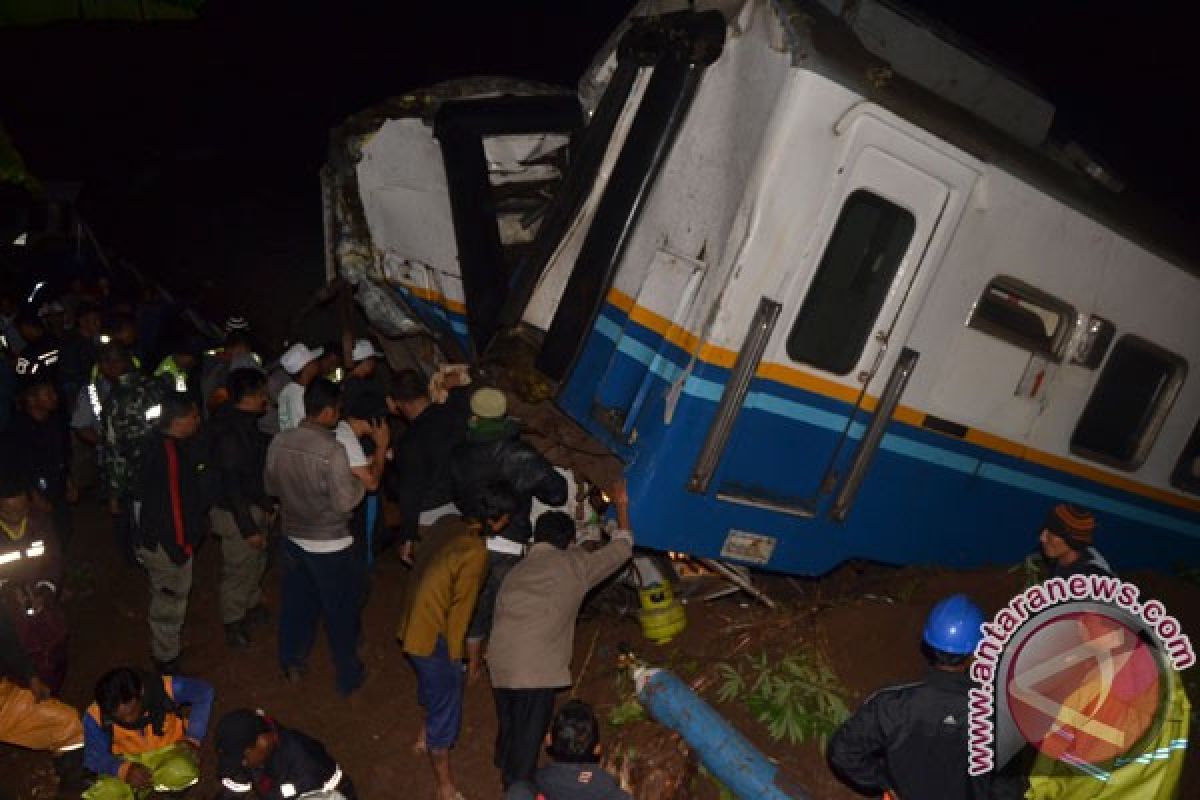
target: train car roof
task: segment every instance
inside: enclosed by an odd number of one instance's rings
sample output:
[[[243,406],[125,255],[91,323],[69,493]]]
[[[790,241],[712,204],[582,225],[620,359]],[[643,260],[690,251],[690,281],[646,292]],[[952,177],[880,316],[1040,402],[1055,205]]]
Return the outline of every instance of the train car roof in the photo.
[[[1107,188],[1096,179],[1052,156],[1047,142],[1036,149],[897,72],[889,71],[890,63],[870,52],[849,25],[827,7],[826,3],[815,0],[769,0],[786,35],[793,65],[828,77],[985,162],[997,166],[1195,276],[1200,277],[1200,238],[1185,225],[1184,219],[1129,187],[1117,192]]]

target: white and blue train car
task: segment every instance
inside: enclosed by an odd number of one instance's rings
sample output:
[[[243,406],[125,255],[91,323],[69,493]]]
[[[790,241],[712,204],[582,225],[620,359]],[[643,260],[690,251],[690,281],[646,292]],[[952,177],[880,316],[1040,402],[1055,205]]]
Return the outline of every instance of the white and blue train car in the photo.
[[[1097,544],[1117,567],[1200,565],[1200,355],[1200,279],[1177,241],[1141,220],[1112,175],[1073,146],[1048,149],[1052,107],[1016,81],[888,4],[749,0],[672,13],[644,5],[615,37],[584,80],[584,125],[520,141],[570,143],[573,159],[525,257],[494,286],[505,296],[493,324],[521,323],[543,335],[538,365],[559,383],[558,406],[624,460],[641,544],[795,573],[819,574],[848,558],[957,565],[1016,560],[1033,549],[1046,509],[1063,500],[1086,506],[1099,516]],[[480,279],[469,261],[445,138],[440,136],[444,170],[428,123],[406,122],[428,148],[419,169],[442,171],[427,185],[448,188],[440,223],[455,228],[457,248],[443,236],[447,254],[421,260],[402,236],[385,233],[378,163],[403,161],[412,141],[357,163],[378,262],[392,264],[392,281],[419,313],[452,321],[467,348]]]

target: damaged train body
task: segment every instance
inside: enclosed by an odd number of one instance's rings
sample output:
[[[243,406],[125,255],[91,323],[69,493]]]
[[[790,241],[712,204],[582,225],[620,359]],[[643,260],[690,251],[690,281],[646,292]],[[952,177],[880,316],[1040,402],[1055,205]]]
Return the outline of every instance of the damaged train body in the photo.
[[[1188,255],[1154,215],[1141,215],[1115,176],[1073,144],[1057,145],[1049,138],[1054,106],[935,27],[879,0],[731,0],[705,3],[644,2],[614,34],[575,92],[503,80],[459,81],[398,99],[358,116],[336,131],[325,179],[331,269],[356,284],[367,313],[385,335],[427,328],[450,350],[481,354],[498,334],[520,326],[538,335],[537,368],[555,383],[559,407],[625,461],[641,544],[788,572],[818,574],[849,558],[956,565],[1015,560],[1034,549],[1046,508],[1063,500],[1087,506],[1100,518],[1099,545],[1121,566],[1200,564],[1200,378],[1189,370],[1200,358],[1200,280]]]

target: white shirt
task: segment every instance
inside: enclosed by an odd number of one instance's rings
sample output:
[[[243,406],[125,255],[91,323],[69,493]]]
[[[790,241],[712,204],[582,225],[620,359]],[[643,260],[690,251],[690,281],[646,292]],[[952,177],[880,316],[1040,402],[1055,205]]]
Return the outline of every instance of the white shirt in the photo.
[[[290,430],[298,426],[305,417],[304,398],[305,388],[294,381],[290,381],[281,391],[278,398],[278,405],[279,427],[280,431]]]
[[[322,554],[337,552],[348,548],[352,546],[354,541],[352,536],[329,540],[320,540],[304,539],[293,537],[287,537],[295,544],[303,550],[313,553]]]
[[[370,462],[366,455],[361,443],[348,422],[342,420],[337,423],[334,433],[337,440],[342,446],[346,452],[349,464],[352,469],[360,467],[367,466]]]

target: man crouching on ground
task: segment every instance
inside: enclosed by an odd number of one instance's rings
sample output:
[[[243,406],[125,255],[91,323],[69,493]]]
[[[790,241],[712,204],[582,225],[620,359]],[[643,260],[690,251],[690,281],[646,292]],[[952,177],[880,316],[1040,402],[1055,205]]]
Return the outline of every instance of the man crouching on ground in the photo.
[[[466,631],[487,573],[488,559],[484,538],[502,533],[519,507],[519,499],[510,485],[504,482],[487,483],[471,505],[472,517],[445,516],[434,524],[418,552],[407,586],[397,636],[417,676],[419,701],[425,712],[425,724],[415,749],[428,752],[437,782],[439,800],[454,800],[459,797],[450,772],[449,751],[456,743],[461,724],[464,681],[462,663]]]
[[[97,683],[94,702],[84,715],[85,766],[100,776],[95,784],[82,794],[83,800],[131,800],[152,791],[180,791],[195,784],[199,777],[199,749],[206,732],[214,694],[211,685],[197,679],[140,673],[128,668],[117,668],[105,674]]]

